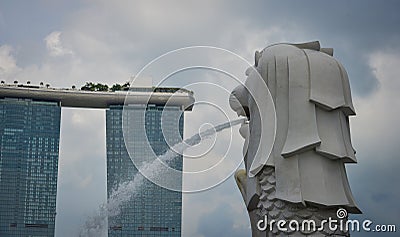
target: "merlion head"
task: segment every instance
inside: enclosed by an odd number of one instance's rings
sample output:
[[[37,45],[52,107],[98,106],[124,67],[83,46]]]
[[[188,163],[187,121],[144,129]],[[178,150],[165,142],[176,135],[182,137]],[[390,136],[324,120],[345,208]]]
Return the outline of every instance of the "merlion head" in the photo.
[[[334,111],[335,113],[327,114],[333,119],[337,110],[344,116],[340,123],[346,123],[346,117],[355,114],[351,99],[350,89],[346,71],[342,65],[333,56],[333,50],[329,48],[321,48],[318,41],[301,44],[276,44],[267,47],[260,52],[255,52],[255,64],[246,71],[247,79],[245,83],[235,88],[230,97],[230,106],[240,116],[246,116],[249,120],[250,129],[248,155],[255,159],[250,169],[250,175],[256,175],[264,165],[276,166],[274,160],[277,156],[286,158],[308,150],[313,149],[327,156],[334,154],[340,157],[345,157],[347,161],[355,160],[350,144],[345,148],[338,146],[331,149],[327,146],[331,141],[324,142],[322,131],[318,131],[318,122],[323,123],[324,111]]]

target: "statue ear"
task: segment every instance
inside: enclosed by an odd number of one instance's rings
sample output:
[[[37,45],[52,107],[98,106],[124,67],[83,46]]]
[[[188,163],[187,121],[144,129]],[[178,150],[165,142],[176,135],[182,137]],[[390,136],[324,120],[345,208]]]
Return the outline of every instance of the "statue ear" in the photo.
[[[290,44],[297,47],[301,49],[309,49],[317,51],[320,51],[321,47],[320,46],[320,42],[318,41],[314,41],[310,42],[295,44]]]
[[[333,56],[333,48],[321,48],[320,51],[321,52],[325,53],[331,56]]]

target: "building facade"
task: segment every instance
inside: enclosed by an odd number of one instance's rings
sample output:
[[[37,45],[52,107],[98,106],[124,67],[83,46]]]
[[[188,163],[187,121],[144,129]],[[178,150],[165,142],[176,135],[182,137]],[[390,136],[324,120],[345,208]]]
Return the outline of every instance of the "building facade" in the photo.
[[[131,124],[133,128],[146,127],[145,132],[135,134],[128,139],[131,145],[129,151],[134,157],[144,159],[154,157],[153,152],[157,155],[163,154],[172,145],[182,140],[183,132],[183,112],[192,110],[194,99],[193,92],[177,88],[137,88],[128,91],[103,91],[97,92],[66,89],[47,88],[40,86],[17,84],[0,84],[0,237],[22,236],[41,237],[54,236],[55,230],[56,204],[60,127],[61,107],[93,108],[106,109],[107,153],[107,191],[108,197],[121,182],[131,180],[135,177],[140,177],[127,152],[122,131],[122,121],[123,105],[128,99],[132,105],[129,106]],[[144,183],[131,200],[123,205],[121,215],[109,218],[109,236],[181,236],[181,216],[182,194],[162,188],[144,179]],[[178,159],[168,164],[171,168],[182,170],[182,159]],[[182,177],[173,180],[177,191],[181,189]],[[148,139],[152,150],[144,148]],[[146,116],[142,116],[144,109]]]
[[[129,150],[131,155],[143,159],[154,157],[153,152],[157,155],[161,155],[172,145],[180,141],[183,136],[183,112],[182,107],[154,105],[146,105],[118,106],[111,106],[106,112],[106,133],[107,155],[107,195],[109,197],[119,184],[137,178],[141,175],[136,168],[129,155],[125,142],[129,142]],[[131,199],[121,207],[121,212],[118,216],[110,217],[108,221],[109,225],[108,232],[108,237],[121,236],[181,236],[181,221],[182,193],[169,190],[158,186],[143,178],[144,181],[141,187]],[[134,135],[124,140],[122,127],[123,108],[126,112],[124,119],[129,120],[130,131],[134,131]],[[177,159],[168,165],[175,169],[182,170],[183,163],[182,159]],[[151,149],[146,148],[147,141],[151,144]],[[174,181],[182,185],[182,178]],[[144,125],[145,129],[139,129],[143,127]]]
[[[2,98],[0,102],[0,224],[0,237],[33,236],[54,236],[55,224],[57,183],[61,109],[59,102],[37,101],[26,99]]]

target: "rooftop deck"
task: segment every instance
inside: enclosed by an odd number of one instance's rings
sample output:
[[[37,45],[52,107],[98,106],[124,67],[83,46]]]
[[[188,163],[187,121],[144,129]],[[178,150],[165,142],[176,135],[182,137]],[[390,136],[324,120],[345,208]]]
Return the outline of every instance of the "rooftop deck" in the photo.
[[[26,85],[12,85],[2,84],[0,87],[0,98],[4,98],[8,97],[13,98],[26,98],[35,100],[50,101],[59,101],[62,107],[95,108],[101,108],[105,109],[112,105],[121,105],[125,104],[125,101],[130,104],[150,104],[165,105],[166,103],[170,106],[181,106],[186,110],[191,110],[195,100],[192,92],[184,89],[180,90],[176,88],[137,88],[133,88],[128,91],[117,91],[113,92],[109,91],[87,91],[75,89],[60,89]]]

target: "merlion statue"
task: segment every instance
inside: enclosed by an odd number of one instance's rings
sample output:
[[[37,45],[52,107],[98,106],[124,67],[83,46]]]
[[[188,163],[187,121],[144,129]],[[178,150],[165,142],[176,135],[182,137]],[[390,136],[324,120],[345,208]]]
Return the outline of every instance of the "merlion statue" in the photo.
[[[320,48],[319,41],[301,44],[278,44],[267,47],[255,55],[255,65],[246,71],[247,78],[246,83],[235,88],[230,97],[230,107],[240,115],[249,118],[240,129],[240,133],[245,139],[243,152],[246,170],[237,170],[235,177],[250,216],[253,237],[264,236],[349,236],[349,232],[342,228],[330,228],[324,220],[333,219],[339,221],[340,217],[346,220],[346,216],[338,217],[337,210],[344,210],[350,213],[361,213],[354,200],[348,181],[345,167],[345,163],[356,163],[355,151],[351,143],[348,117],[355,115],[347,73],[343,66],[334,58],[332,49]],[[255,103],[257,99],[268,93],[257,85],[257,76],[261,78],[269,90],[273,103]],[[276,113],[276,122],[263,120],[263,114]],[[303,220],[316,222],[316,228],[302,228]],[[292,220],[297,221],[298,227],[294,222],[289,229],[288,222]],[[274,138],[266,134],[275,129]],[[268,142],[272,144],[270,149],[263,149]],[[279,220],[286,220],[286,226],[278,223]]]

